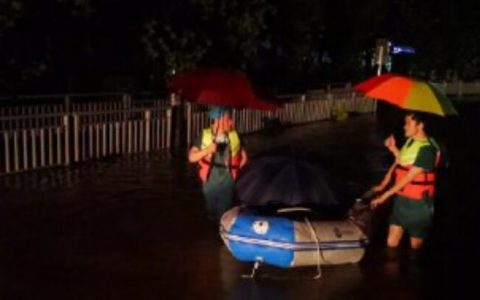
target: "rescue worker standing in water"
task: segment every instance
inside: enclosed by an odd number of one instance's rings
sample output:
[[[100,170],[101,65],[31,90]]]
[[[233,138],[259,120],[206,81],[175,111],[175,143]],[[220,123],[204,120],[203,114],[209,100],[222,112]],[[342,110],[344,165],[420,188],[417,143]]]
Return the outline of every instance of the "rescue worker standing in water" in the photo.
[[[404,134],[407,139],[400,151],[397,147],[393,135],[386,139],[385,146],[395,155],[395,161],[383,179],[382,183],[371,189],[376,192],[382,193],[369,204],[373,210],[393,196],[393,208],[390,218],[387,245],[392,248],[398,247],[405,232],[409,233],[410,241],[410,248],[419,250],[422,246],[433,221],[433,200],[435,192],[435,183],[436,177],[435,170],[440,158],[439,145],[425,133],[425,121],[422,114],[412,112],[405,115]],[[385,190],[393,175],[395,179],[393,186]]]
[[[191,163],[198,163],[199,171],[198,169],[199,176],[202,182],[202,189],[206,204],[207,213],[211,219],[217,220],[232,206],[234,193],[234,181],[240,168],[244,166],[248,160],[246,151],[243,149],[239,135],[233,127],[233,121],[230,110],[220,107],[214,107],[209,111],[208,115],[212,122],[211,127],[203,129],[201,134],[194,143],[189,152],[188,158]]]

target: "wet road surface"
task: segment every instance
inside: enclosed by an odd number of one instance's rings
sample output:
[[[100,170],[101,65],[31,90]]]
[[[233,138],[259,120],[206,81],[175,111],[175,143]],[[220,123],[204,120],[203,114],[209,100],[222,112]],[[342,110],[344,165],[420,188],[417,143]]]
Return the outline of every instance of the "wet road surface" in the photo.
[[[323,267],[323,277],[319,280],[312,280],[317,268],[281,269],[267,266],[261,269],[257,280],[242,279],[242,275],[250,272],[251,265],[236,261],[221,242],[215,224],[207,220],[194,167],[186,163],[184,154],[158,154],[149,157],[117,158],[67,169],[46,170],[0,178],[0,299],[439,299],[451,293],[461,300],[467,291],[468,271],[474,267],[477,243],[470,238],[478,232],[472,222],[478,214],[473,180],[469,179],[473,168],[473,145],[459,134],[466,125],[477,133],[469,118],[457,122],[457,134],[452,133],[449,142],[458,146],[456,151],[451,151],[451,167],[443,179],[449,182],[438,203],[433,237],[421,255],[412,255],[406,247],[394,252],[384,249],[386,208],[378,212],[375,218],[378,229],[364,258],[359,264]],[[381,178],[391,159],[383,146],[383,140],[389,128],[371,116],[359,116],[340,122],[322,122],[288,129],[276,136],[257,134],[244,137],[250,155],[281,145],[294,145],[317,155],[327,163],[332,174],[343,187],[341,197],[352,200]]]

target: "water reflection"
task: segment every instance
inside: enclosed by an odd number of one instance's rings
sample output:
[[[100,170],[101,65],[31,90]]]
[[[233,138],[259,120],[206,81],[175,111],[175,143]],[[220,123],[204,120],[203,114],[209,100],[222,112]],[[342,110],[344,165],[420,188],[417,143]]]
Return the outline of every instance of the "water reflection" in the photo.
[[[260,268],[258,275],[253,279],[239,278],[238,272],[232,273],[237,275],[237,276],[228,275],[230,279],[228,299],[337,299],[354,299],[359,297],[358,291],[361,287],[363,281],[363,277],[361,269],[359,265],[346,265],[342,266],[335,266],[323,267],[323,276],[319,279],[314,279],[316,272],[315,268],[282,269],[267,267]],[[229,266],[224,263],[220,266]]]

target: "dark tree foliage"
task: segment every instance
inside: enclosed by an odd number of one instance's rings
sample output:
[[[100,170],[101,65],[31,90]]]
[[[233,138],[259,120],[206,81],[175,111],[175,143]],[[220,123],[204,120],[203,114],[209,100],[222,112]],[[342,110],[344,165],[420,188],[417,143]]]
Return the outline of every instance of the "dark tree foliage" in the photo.
[[[395,1],[396,8],[401,18],[401,25],[391,35],[414,46],[419,50],[415,60],[414,72],[439,79],[457,77],[464,79],[471,79],[480,77],[480,2],[471,0],[441,1],[425,0],[421,1],[408,0],[404,1]]]
[[[413,46],[418,54],[407,58],[394,57],[394,70],[439,79],[458,77],[463,79],[478,78],[480,70],[480,29],[479,23],[480,2],[471,0],[440,2],[432,0],[374,0],[366,2],[351,0],[322,1],[316,0],[183,0],[149,1],[102,0],[0,0],[0,94],[52,93],[77,92],[162,91],[169,75],[197,66],[213,66],[244,70],[261,86],[270,92],[300,90],[326,82],[358,80],[374,74],[368,58],[377,38],[383,37],[398,43]]]

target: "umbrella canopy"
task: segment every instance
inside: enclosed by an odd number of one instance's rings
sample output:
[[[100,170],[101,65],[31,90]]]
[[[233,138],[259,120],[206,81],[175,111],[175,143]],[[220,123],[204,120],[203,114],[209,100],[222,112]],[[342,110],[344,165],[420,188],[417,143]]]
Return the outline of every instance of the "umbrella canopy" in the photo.
[[[404,109],[431,113],[442,116],[458,114],[450,100],[432,83],[389,73],[373,77],[356,85],[353,90],[361,93],[365,96],[371,98],[380,99]]]
[[[285,206],[309,206],[332,207],[338,206],[339,204],[329,183],[327,172],[318,165],[294,151],[288,151],[275,149],[265,154],[252,158],[249,162],[240,172],[235,185],[236,193],[239,200],[246,205],[257,206],[266,206],[270,205]]]
[[[206,105],[214,105],[225,106],[233,108],[248,108],[264,110],[274,110],[279,107],[272,103],[261,100],[256,97],[251,84],[244,73],[237,71],[231,71],[220,69],[194,69],[172,77],[168,85],[172,91],[179,94],[188,100]]]

